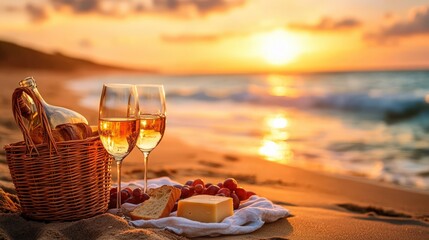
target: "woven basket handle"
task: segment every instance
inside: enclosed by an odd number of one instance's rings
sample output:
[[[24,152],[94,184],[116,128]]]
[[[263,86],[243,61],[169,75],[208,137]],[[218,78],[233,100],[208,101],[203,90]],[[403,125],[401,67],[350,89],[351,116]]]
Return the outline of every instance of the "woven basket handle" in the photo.
[[[36,146],[31,137],[30,131],[25,123],[22,110],[20,104],[20,100],[22,97],[23,93],[26,93],[33,101],[35,103],[38,114],[39,119],[41,120],[41,124],[43,129],[44,138],[44,142],[47,142],[50,150],[54,149],[57,154],[58,150],[52,132],[49,121],[46,115],[45,109],[39,99],[34,92],[29,89],[25,87],[20,87],[16,88],[12,96],[12,107],[15,120],[21,130],[27,148],[30,152],[34,149],[38,153]]]

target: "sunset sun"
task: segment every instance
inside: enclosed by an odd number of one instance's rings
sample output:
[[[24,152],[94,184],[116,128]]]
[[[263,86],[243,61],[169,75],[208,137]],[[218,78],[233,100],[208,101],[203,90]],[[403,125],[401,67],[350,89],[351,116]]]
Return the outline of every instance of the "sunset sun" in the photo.
[[[260,53],[263,59],[270,64],[275,65],[281,65],[289,63],[295,60],[299,53],[300,49],[299,42],[292,36],[286,32],[282,30],[277,30],[265,34],[261,36],[260,41]]]

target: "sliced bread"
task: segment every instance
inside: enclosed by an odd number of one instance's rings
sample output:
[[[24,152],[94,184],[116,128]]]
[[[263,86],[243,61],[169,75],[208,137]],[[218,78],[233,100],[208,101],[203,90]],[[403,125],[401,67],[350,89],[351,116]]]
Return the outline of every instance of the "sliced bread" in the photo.
[[[149,189],[148,194],[150,198],[137,207],[132,211],[131,210],[130,215],[133,220],[142,219],[156,219],[169,216],[170,213],[174,206],[176,202],[180,197],[181,193],[181,190],[175,187],[171,186],[164,185],[158,188]]]

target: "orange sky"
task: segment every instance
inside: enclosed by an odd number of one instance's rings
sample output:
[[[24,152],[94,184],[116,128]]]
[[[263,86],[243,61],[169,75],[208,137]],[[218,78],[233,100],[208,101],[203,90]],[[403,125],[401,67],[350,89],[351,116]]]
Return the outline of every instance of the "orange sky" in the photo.
[[[25,1],[1,0],[0,5],[0,39],[12,41],[49,52],[59,51],[73,56],[89,58],[99,62],[134,67],[153,68],[165,73],[231,73],[285,71],[326,71],[368,69],[400,69],[429,67],[429,2],[413,0],[360,0],[346,1],[340,0],[320,1],[298,0],[104,0],[41,0]]]

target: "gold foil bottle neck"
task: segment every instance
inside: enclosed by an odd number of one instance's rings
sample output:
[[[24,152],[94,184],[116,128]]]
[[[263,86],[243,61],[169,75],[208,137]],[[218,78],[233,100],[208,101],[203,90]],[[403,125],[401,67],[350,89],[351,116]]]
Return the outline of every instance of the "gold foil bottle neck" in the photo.
[[[28,87],[33,88],[37,87],[35,79],[32,77],[26,77],[26,78],[20,81],[19,84],[22,87]]]

